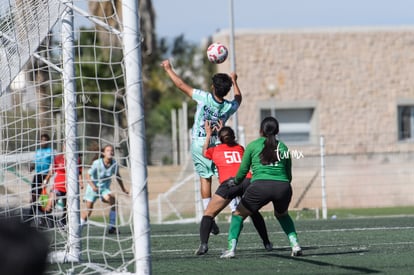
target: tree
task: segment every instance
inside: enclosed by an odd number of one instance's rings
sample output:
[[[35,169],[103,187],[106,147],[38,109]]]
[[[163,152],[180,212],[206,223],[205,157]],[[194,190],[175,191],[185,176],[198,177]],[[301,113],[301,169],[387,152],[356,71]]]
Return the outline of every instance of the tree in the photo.
[[[29,80],[35,82],[36,94],[38,101],[38,112],[39,114],[37,127],[43,132],[51,131],[49,129],[51,119],[50,109],[50,101],[48,100],[50,96],[50,88],[48,83],[50,74],[49,67],[42,61],[34,57],[32,57],[23,69],[27,74]],[[43,56],[46,60],[48,58],[51,40],[51,33],[42,40],[36,52],[39,56]],[[28,23],[24,22],[27,18],[27,8],[16,9],[15,20],[18,25],[24,26]],[[18,28],[19,35],[22,37],[28,37],[29,28]],[[16,6],[24,6],[26,5],[23,0],[16,0]]]
[[[117,35],[108,31],[97,25],[96,28],[99,32],[84,32],[79,39],[94,44],[98,44],[105,47],[97,49],[93,49],[93,53],[86,49],[80,49],[79,54],[79,59],[82,59],[78,66],[81,71],[83,88],[89,91],[100,91],[100,94],[91,94],[89,104],[93,106],[101,105],[100,108],[111,108],[116,112],[124,108],[124,101],[121,99],[124,94],[124,84],[122,74],[122,41]],[[143,39],[142,47],[143,59],[143,64],[147,64],[146,60],[152,59],[150,55],[155,47],[155,14],[151,0],[139,1],[139,15]],[[95,17],[103,21],[115,29],[122,31],[122,5],[121,0],[99,2],[93,1],[89,1],[89,10]],[[125,113],[116,118],[106,117],[110,124],[120,125],[123,129],[127,127],[127,123]],[[87,80],[90,75],[98,76],[100,80],[93,83]],[[88,58],[97,58],[99,62],[94,66],[88,63]],[[98,133],[94,127],[88,127],[88,131],[92,133]],[[83,114],[92,119],[98,117],[93,115]],[[95,109],[88,109],[90,114]],[[107,64],[111,64],[109,69]],[[144,65],[143,74],[145,74]],[[115,105],[111,105],[114,101]]]
[[[152,142],[156,135],[160,135],[171,136],[171,110],[181,108],[183,100],[187,102],[189,111],[188,125],[192,125],[196,106],[195,102],[180,92],[166,76],[164,71],[159,65],[164,58],[170,57],[175,68],[184,81],[194,87],[209,90],[210,79],[215,67],[208,61],[204,53],[206,49],[202,49],[197,45],[189,42],[185,40],[184,35],[180,35],[174,39],[170,44],[164,39],[159,40],[157,46],[157,51],[153,53],[153,62],[149,72],[149,78],[145,83],[145,107],[147,136],[148,160],[150,160]],[[170,148],[170,144],[166,144],[165,148]],[[171,155],[168,151],[166,154]]]
[[[143,39],[142,49],[143,55],[142,69],[145,117],[147,149],[148,159],[149,161],[152,152],[151,145],[154,138],[157,134],[170,136],[171,130],[171,109],[175,109],[181,106],[183,101],[189,101],[189,126],[193,119],[193,115],[195,107],[194,103],[189,99],[180,93],[165,76],[165,73],[159,65],[163,59],[170,55],[174,56],[174,63],[177,68],[185,68],[185,71],[180,72],[186,82],[197,87],[206,89],[206,75],[211,76],[211,72],[214,68],[210,63],[206,61],[205,54],[201,55],[199,47],[186,41],[183,35],[175,38],[170,45],[167,40],[163,39],[157,40],[155,33],[155,14],[151,0],[139,1],[140,19],[140,23]],[[98,18],[103,18],[111,26],[117,29],[121,30],[122,24],[121,0],[116,0],[112,1],[100,2],[91,1],[89,4],[89,10]],[[111,52],[117,47],[121,46],[120,40],[97,26],[101,31],[98,32],[97,37],[81,37],[81,39],[93,39],[102,45],[111,46]],[[105,71],[105,68],[90,68],[82,63],[81,67],[84,73],[90,69],[92,73],[97,73],[96,69]],[[122,117],[121,126],[126,127],[126,118]],[[103,89],[103,84],[99,81],[100,88]],[[105,56],[105,51],[98,54]],[[83,50],[82,55],[88,54]],[[116,104],[123,104],[123,102],[119,102]],[[89,85],[84,81],[84,85]],[[120,87],[124,83],[119,83]]]
[[[151,0],[139,0],[139,16],[143,39],[143,51],[144,57],[150,55],[154,49],[156,44],[155,27],[155,14]],[[114,0],[112,1],[105,1],[101,2],[97,1],[89,1],[89,9],[93,15],[99,18],[103,18],[109,26],[113,27],[118,30],[122,31],[121,26],[122,28],[122,4],[121,0]],[[114,39],[110,33],[103,31],[102,27],[98,26],[100,41],[104,44],[114,43],[119,46],[116,38]]]

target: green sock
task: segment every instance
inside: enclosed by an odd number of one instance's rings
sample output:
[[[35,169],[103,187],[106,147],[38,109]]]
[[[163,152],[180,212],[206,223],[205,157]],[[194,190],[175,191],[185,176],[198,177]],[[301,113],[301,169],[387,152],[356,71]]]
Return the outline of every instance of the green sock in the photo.
[[[298,240],[295,228],[294,223],[290,216],[288,214],[281,217],[277,218],[281,226],[285,233],[288,237],[291,246],[299,245],[298,244]]]
[[[233,250],[233,252],[236,248],[237,242],[241,231],[243,227],[243,218],[240,216],[236,215],[232,215],[231,222],[229,229],[228,240],[228,250]]]

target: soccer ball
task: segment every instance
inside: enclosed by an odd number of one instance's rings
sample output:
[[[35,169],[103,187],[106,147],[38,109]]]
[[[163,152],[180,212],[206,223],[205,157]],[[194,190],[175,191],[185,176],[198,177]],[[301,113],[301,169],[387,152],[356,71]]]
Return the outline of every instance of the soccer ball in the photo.
[[[207,56],[210,62],[217,64],[223,63],[226,59],[228,55],[228,51],[226,47],[222,44],[217,42],[212,44],[207,48]]]

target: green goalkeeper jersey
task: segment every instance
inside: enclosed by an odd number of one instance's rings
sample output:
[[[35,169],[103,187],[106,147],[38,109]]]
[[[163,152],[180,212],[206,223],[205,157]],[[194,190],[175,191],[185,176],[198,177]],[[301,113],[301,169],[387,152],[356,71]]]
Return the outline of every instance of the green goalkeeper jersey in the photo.
[[[251,181],[252,182],[259,180],[274,180],[290,182],[292,178],[291,167],[291,160],[289,151],[287,146],[282,142],[278,141],[278,145],[277,149],[278,157],[279,161],[268,165],[263,165],[260,160],[260,154],[263,149],[265,140],[267,140],[263,137],[261,137],[248,144],[245,150],[240,167],[236,176],[236,182],[239,183],[241,182],[249,171],[251,169],[253,175]]]

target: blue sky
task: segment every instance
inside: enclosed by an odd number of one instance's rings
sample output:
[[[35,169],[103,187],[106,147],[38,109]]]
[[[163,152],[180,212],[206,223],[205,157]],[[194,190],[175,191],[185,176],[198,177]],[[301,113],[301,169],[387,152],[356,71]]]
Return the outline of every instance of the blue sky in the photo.
[[[257,0],[253,1],[241,0],[233,0],[234,10],[234,21],[235,29],[274,29],[322,28],[331,27],[347,27],[362,26],[366,27],[379,26],[414,26],[414,0],[283,0]],[[152,0],[157,15],[156,26],[158,37],[172,38],[184,33],[186,39],[197,43],[220,29],[228,29],[230,25],[229,12],[229,0]]]

